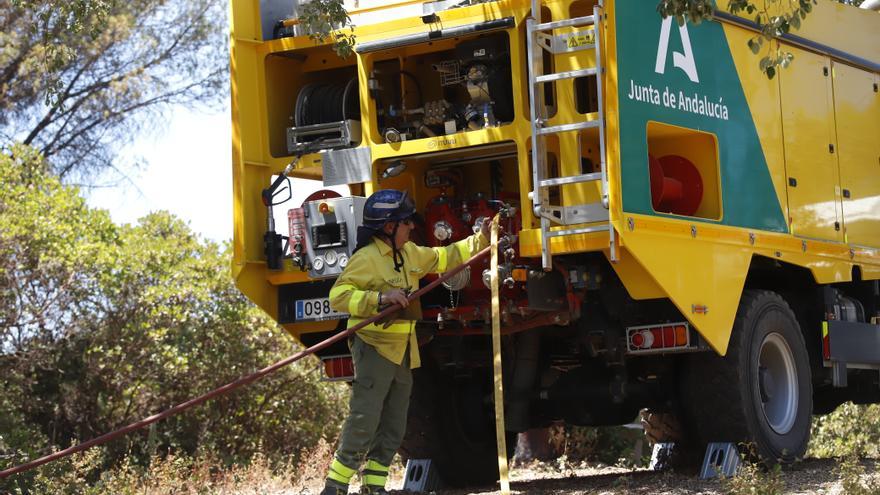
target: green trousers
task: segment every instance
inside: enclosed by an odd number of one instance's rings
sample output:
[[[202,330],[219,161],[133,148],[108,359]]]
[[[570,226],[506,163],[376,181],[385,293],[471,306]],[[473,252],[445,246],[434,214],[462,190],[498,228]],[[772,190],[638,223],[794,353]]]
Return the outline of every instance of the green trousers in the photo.
[[[344,424],[336,459],[347,467],[357,470],[365,460],[375,461],[384,466],[389,466],[405,435],[407,415],[413,380],[407,351],[402,363],[398,365],[379,355],[375,348],[355,336],[350,344],[355,368],[355,374],[350,401],[350,412]]]

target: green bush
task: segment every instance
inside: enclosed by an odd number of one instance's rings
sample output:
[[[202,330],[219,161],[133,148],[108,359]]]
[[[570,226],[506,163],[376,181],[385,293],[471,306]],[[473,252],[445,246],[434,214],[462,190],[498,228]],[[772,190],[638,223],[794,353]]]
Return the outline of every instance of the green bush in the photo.
[[[761,465],[750,462],[744,458],[736,473],[733,477],[722,479],[722,486],[726,494],[733,495],[780,495],[784,493],[785,485],[783,478],[781,466],[777,465],[767,470]]]
[[[880,457],[880,405],[857,405],[850,403],[845,403],[839,407],[832,413],[814,418],[811,441],[807,454],[811,457],[840,457],[852,454],[863,456]]]
[[[880,495],[880,480],[865,477],[866,473],[864,468],[861,464],[858,455],[854,454],[848,454],[842,461],[836,470],[837,475],[840,477],[844,494],[851,495]]]
[[[196,459],[171,455],[153,458],[145,465],[134,464],[128,459],[124,460],[117,466],[89,477],[84,473],[93,473],[100,464],[100,449],[95,449],[55,466],[46,466],[37,472],[30,489],[31,493],[67,495],[144,495],[195,494],[216,495],[250,493],[277,493],[289,488],[296,473],[296,467],[290,463],[273,465],[263,455],[255,455],[248,464],[226,466],[211,458]],[[16,494],[25,494],[20,489]]]
[[[631,465],[640,465],[646,462],[645,454],[636,452],[636,446],[643,441],[643,434],[641,430],[629,429],[622,427],[587,427],[567,425],[553,426],[550,431],[550,442],[567,463],[599,462],[610,465],[620,464]]]
[[[198,238],[185,223],[166,212],[150,213],[135,225],[115,226],[106,211],[88,208],[76,189],[61,184],[31,149],[17,146],[0,155],[0,318],[0,470],[104,433],[199,395],[301,350],[298,345],[236,289],[230,274],[230,248]],[[41,472],[41,476],[99,483],[98,474],[125,461],[132,468],[150,466],[156,457],[172,453],[180,458],[211,459],[222,465],[245,464],[261,453],[272,463],[296,462],[304,450],[314,447],[323,438],[335,438],[345,411],[346,386],[322,382],[314,358],[306,358],[244,388],[112,442],[88,455],[86,464],[59,463]],[[40,485],[40,476],[30,473],[0,481],[0,493]]]

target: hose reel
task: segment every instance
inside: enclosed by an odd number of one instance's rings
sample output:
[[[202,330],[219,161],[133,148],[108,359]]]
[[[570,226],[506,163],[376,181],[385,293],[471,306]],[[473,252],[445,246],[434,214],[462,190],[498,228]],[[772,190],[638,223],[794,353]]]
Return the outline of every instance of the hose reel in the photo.
[[[471,276],[471,270],[469,266],[447,280],[443,282],[443,286],[452,291],[458,291],[464,289],[470,284]]]
[[[305,85],[298,93],[293,114],[291,118],[295,126],[287,128],[287,145],[289,154],[301,151],[311,144],[320,140],[320,147],[324,149],[345,148],[357,145],[361,137],[360,119],[361,119],[357,80],[356,76],[345,83],[313,83]]]

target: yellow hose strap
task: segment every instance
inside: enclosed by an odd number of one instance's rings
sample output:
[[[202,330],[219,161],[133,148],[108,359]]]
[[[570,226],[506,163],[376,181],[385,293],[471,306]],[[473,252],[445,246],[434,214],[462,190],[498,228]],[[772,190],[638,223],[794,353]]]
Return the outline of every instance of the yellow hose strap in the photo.
[[[446,271],[448,264],[448,256],[447,251],[445,247],[441,247],[439,248],[434,248],[434,250],[438,255],[438,259],[437,264],[436,273],[442,273]]]
[[[495,215],[491,227],[491,259],[490,263],[491,283],[492,339],[494,370],[494,397],[496,420],[497,451],[501,491],[501,495],[510,495],[510,490],[504,417],[504,407],[500,328],[500,294],[498,270],[498,244],[499,216]]]
[[[384,473],[388,473],[389,467],[381,464],[373,460],[368,460],[365,467],[365,470],[375,471]]]
[[[356,470],[348,467],[344,465],[336,459],[334,458],[329,470],[327,478],[341,483],[347,485],[350,481]]]

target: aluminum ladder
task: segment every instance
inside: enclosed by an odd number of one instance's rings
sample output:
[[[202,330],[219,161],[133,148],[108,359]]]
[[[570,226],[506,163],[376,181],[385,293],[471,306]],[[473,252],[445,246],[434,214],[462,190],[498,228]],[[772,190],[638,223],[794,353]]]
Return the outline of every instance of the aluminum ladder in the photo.
[[[551,238],[603,231],[609,232],[610,261],[617,261],[617,254],[615,234],[609,215],[608,182],[606,166],[605,119],[603,104],[603,70],[601,55],[601,39],[602,2],[595,6],[592,15],[541,23],[541,0],[532,0],[532,15],[526,20],[529,72],[528,70],[532,136],[533,191],[529,194],[535,214],[540,219],[543,269],[548,271],[552,269]],[[547,179],[546,148],[546,135],[578,131],[594,127],[598,129],[600,148],[600,172],[586,173]],[[596,76],[598,112],[597,119],[548,126],[544,98],[543,84],[565,79],[571,79],[586,76]],[[601,187],[601,201],[582,205],[564,206],[550,205],[547,189],[551,187],[600,181]],[[596,67],[547,74],[543,74],[543,59],[545,50],[551,54],[570,54],[585,49],[594,49],[596,58]],[[587,32],[587,36],[591,30],[593,43],[579,43],[573,48],[566,43],[573,35],[553,36],[553,30],[568,27],[591,27]],[[554,225],[571,226],[580,224],[589,224],[560,230],[550,230]],[[585,34],[579,31],[575,36]]]

